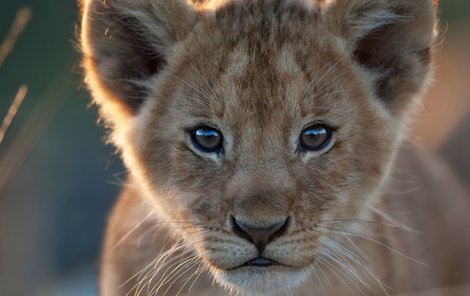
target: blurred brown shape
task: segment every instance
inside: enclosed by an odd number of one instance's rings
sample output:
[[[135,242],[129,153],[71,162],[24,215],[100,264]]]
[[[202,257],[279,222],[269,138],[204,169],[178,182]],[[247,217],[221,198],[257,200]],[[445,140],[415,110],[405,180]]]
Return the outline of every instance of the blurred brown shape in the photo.
[[[397,296],[441,296],[445,295],[454,296],[468,296],[469,294],[470,289],[470,285],[463,285],[465,286],[461,286],[449,287],[440,289],[428,290],[419,292],[402,294],[396,295]]]
[[[438,53],[435,79],[425,99],[421,116],[413,128],[413,137],[418,145],[427,150],[436,151],[443,145],[448,138],[456,129],[466,116],[470,114],[470,38],[468,38],[468,29],[470,24],[464,23],[459,26],[459,29],[449,32],[445,42]]]

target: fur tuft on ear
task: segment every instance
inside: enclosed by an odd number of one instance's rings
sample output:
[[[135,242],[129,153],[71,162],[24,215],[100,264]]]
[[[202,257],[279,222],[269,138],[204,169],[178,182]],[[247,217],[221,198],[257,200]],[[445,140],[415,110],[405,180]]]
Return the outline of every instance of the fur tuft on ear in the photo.
[[[95,102],[99,105],[102,116],[111,124],[128,119],[134,115],[147,94],[146,82],[150,80],[164,68],[166,60],[174,45],[185,38],[195,21],[196,14],[191,4],[183,0],[82,0],[83,11],[81,35],[81,41],[83,56],[83,64],[86,74],[86,82],[92,92]]]
[[[437,33],[436,0],[332,0],[324,9],[325,17],[332,32],[345,41],[349,52],[361,67],[376,77],[376,93],[378,98],[383,101],[392,113],[399,114],[408,107],[414,97],[421,92],[429,79],[431,68],[432,51]]]

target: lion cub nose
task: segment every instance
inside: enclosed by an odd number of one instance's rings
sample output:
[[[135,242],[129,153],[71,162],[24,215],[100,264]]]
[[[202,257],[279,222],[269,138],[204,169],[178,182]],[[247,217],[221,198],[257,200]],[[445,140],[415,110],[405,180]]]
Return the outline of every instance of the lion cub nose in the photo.
[[[232,231],[238,236],[242,238],[246,239],[254,244],[258,249],[261,253],[264,249],[266,245],[274,239],[282,235],[286,232],[288,225],[290,221],[290,217],[282,221],[274,223],[268,226],[262,227],[251,225],[242,221],[237,220],[234,216],[230,215],[230,223],[232,227]]]

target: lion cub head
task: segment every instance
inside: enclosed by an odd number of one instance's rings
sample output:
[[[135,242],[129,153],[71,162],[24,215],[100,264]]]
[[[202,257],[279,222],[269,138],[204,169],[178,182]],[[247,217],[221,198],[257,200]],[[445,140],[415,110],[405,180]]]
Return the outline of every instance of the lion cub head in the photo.
[[[296,285],[306,278],[313,263],[325,247],[322,231],[316,227],[320,221],[363,217],[367,204],[379,195],[411,111],[429,76],[436,21],[433,1],[385,0],[347,0],[325,1],[303,0],[231,0],[221,1],[147,0],[87,0],[84,6],[82,41],[87,82],[101,113],[111,130],[111,139],[121,152],[131,176],[142,195],[166,222],[186,222],[187,226],[175,230],[197,254],[221,284],[242,291],[255,290],[266,293]]]

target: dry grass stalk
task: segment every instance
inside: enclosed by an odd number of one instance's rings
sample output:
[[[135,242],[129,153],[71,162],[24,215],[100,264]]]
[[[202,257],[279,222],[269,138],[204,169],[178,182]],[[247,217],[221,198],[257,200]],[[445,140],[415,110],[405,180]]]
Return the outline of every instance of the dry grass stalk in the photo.
[[[32,11],[29,7],[25,7],[18,10],[18,11],[9,31],[6,36],[4,40],[0,46],[0,66],[2,65],[12,50],[18,38],[24,30],[29,22],[32,16]]]
[[[23,102],[29,88],[25,85],[21,85],[19,89],[2,123],[0,127],[0,144],[2,143],[6,133],[12,122],[19,108]]]

